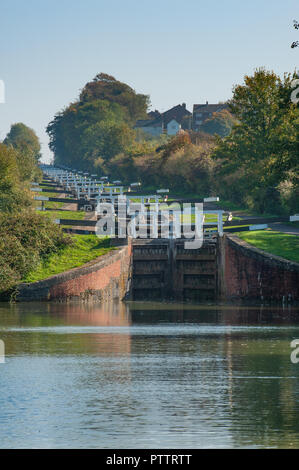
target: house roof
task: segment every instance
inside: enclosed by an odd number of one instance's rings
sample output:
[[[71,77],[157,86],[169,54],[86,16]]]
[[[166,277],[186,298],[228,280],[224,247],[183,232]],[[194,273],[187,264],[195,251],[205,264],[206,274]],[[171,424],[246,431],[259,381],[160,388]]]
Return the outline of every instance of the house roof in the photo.
[[[178,105],[168,110],[163,113],[162,114],[164,126],[168,126],[167,125],[172,119],[176,120],[179,124],[182,124],[182,122],[186,116],[188,116],[192,115],[192,113],[186,109],[186,105],[184,102],[182,105]]]
[[[149,119],[145,119],[147,120],[137,120],[136,125],[135,123],[135,127],[142,127],[148,123],[149,121]]]
[[[162,127],[162,118],[160,117],[158,118],[157,119],[148,121],[148,122],[145,127]]]
[[[145,120],[138,120],[135,126],[136,128],[151,127],[162,127],[166,128],[168,124],[171,120],[174,120],[181,124],[186,116],[190,116],[193,114],[186,109],[186,104],[184,103],[175,106],[161,114],[156,110],[148,113],[149,119]]]
[[[228,105],[224,103],[212,104],[207,103],[205,104],[194,104],[193,109],[193,113],[196,112],[201,111],[205,112],[212,113],[216,112],[220,110],[227,109],[228,107]]]
[[[150,111],[148,114],[149,118],[151,119],[155,119],[159,117],[160,115],[161,117],[161,113],[157,110],[153,111]]]
[[[153,122],[153,120],[145,119],[147,120],[138,120],[135,125],[135,127],[143,127],[147,125],[149,123]]]
[[[162,127],[162,118],[160,117],[156,119],[141,120],[137,121],[135,127],[143,128],[144,127]]]

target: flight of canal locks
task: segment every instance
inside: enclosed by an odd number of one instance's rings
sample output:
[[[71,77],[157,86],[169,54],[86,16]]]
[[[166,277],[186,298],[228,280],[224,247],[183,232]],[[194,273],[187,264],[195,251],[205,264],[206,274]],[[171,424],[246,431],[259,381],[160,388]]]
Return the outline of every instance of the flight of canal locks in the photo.
[[[12,302],[0,302],[2,363],[0,367],[2,387],[1,396],[1,447],[134,449],[173,448],[299,448],[298,354],[299,338],[298,306],[298,264],[267,253],[246,243],[235,234],[242,231],[265,230],[269,221],[255,218],[235,220],[230,212],[223,211],[218,196],[209,196],[204,200],[184,200],[175,196],[166,188],[158,188],[154,194],[146,194],[137,182],[127,187],[74,170],[43,165],[43,183],[30,185],[39,211],[52,213],[46,202],[63,204],[64,213],[77,211],[85,214],[84,218],[61,218],[56,220],[65,233],[110,238],[113,250],[83,265],[38,281],[21,283]],[[181,231],[178,238],[178,220]]]

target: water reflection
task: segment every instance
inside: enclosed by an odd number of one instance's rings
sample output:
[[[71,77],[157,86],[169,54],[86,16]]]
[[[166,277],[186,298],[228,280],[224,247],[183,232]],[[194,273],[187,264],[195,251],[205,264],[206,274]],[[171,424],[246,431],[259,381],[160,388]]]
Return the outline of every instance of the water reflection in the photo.
[[[114,327],[127,327],[131,324],[129,311],[125,304],[113,303],[98,307],[93,305],[75,304],[42,303],[40,304],[14,304],[8,309],[0,306],[0,323],[3,327],[2,338],[6,341],[6,355],[29,354],[83,354],[87,355],[94,354],[106,354],[111,355],[130,354],[130,333],[122,331],[121,337],[115,333]],[[104,335],[100,335],[102,326],[108,328]],[[92,327],[89,331],[88,326]]]
[[[6,447],[171,448],[224,447],[299,447],[298,392],[299,365],[290,362],[290,341],[299,337],[298,308],[283,308],[144,303],[111,303],[102,306],[75,304],[42,303],[9,305],[0,303],[0,337],[6,344],[6,365],[0,365],[0,447]]]

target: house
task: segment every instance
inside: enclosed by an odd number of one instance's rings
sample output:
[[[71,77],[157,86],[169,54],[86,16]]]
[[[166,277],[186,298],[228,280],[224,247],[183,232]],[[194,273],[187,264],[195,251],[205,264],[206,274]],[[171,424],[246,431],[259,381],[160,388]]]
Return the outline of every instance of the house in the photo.
[[[162,133],[166,133],[169,135],[175,135],[182,129],[191,129],[192,125],[192,113],[186,109],[186,105],[184,102],[182,105],[178,105],[162,113],[156,110],[148,113],[148,120],[140,120],[136,122],[135,129],[140,129],[144,132],[148,133],[155,137],[161,135]]]
[[[148,117],[151,119],[156,119],[160,117],[161,115],[161,113],[157,110],[153,111],[151,111],[148,113]]]
[[[186,104],[182,102],[182,105],[178,105],[168,110],[163,113],[162,114],[164,129],[167,130],[167,127],[169,123],[173,120],[175,120],[181,127],[183,130],[191,129],[192,119],[192,113],[186,109]]]
[[[154,119],[140,120],[136,122],[135,129],[139,129],[148,134],[149,134],[154,137],[157,137],[163,133],[163,122],[161,117]]]
[[[214,104],[209,104],[207,100],[206,104],[194,104],[193,109],[193,118],[192,129],[195,131],[199,131],[203,123],[212,116],[213,113],[223,111],[221,110],[228,109],[228,105],[224,103]]]
[[[180,131],[182,126],[174,119],[172,119],[167,125],[167,135],[175,135]]]

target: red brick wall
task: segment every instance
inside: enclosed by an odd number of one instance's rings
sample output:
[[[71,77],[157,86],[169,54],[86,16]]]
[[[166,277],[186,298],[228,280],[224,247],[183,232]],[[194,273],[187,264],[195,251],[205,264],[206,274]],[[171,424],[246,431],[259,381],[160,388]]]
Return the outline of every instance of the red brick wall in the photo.
[[[94,290],[102,290],[108,287],[111,281],[120,278],[121,272],[121,260],[118,260],[100,269],[90,273],[86,274],[79,275],[72,279],[67,280],[54,285],[50,289],[50,298],[56,298],[74,296],[79,296],[83,293],[87,291]]]
[[[283,297],[287,300],[299,301],[299,264],[288,261],[276,256],[268,254],[248,244],[234,236],[226,236],[224,244],[225,249],[224,266],[224,287],[225,297],[229,299],[238,298],[252,300],[269,300],[282,301]]]
[[[131,244],[115,251],[112,251],[105,255],[82,266],[38,282],[27,284],[22,284],[18,286],[18,294],[17,299],[20,301],[43,300],[64,299],[79,298],[85,300],[92,298],[95,300],[106,300],[114,298],[123,299],[128,292],[131,273]]]

